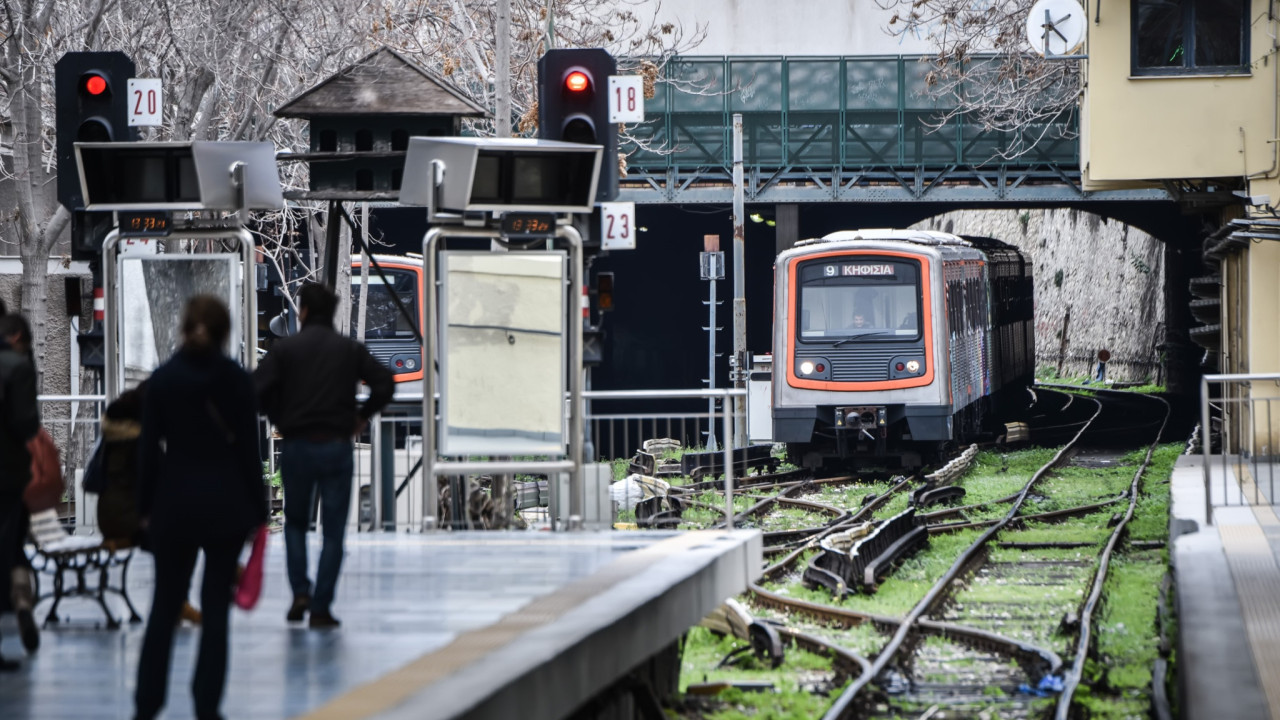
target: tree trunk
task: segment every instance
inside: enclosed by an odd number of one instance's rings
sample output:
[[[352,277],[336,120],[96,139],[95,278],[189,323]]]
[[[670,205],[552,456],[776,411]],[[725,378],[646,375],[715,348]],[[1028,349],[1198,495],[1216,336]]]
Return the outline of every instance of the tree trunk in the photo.
[[[48,263],[47,256],[29,257],[34,254],[28,249],[38,249],[39,242],[24,242],[21,247],[22,270],[20,303],[22,312],[31,326],[32,338],[32,351],[36,361],[37,379],[37,392],[43,392],[43,362],[45,351],[48,320],[47,293]]]
[[[329,221],[340,223],[339,232],[336,275],[336,281],[333,289],[338,298],[338,305],[335,318],[335,326],[342,335],[350,335],[352,318],[351,305],[351,258],[352,238],[350,226],[339,216],[334,216]]]

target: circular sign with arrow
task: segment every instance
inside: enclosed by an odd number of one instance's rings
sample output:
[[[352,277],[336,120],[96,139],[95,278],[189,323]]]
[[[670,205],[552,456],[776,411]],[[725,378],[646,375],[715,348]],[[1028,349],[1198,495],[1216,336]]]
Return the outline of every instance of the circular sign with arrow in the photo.
[[[1036,52],[1047,57],[1067,55],[1076,51],[1083,42],[1087,27],[1087,19],[1084,10],[1076,0],[1037,0],[1029,12],[1026,25],[1027,39]]]

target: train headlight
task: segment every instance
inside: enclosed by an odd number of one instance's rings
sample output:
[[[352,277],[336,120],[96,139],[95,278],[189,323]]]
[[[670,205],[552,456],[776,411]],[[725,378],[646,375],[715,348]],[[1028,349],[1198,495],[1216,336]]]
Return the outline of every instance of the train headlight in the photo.
[[[389,358],[388,364],[393,374],[398,375],[412,373],[420,370],[421,366],[420,356],[415,353],[398,353]]]
[[[827,358],[815,357],[794,360],[794,373],[797,378],[808,380],[830,380],[832,371],[831,364]]]
[[[919,378],[925,371],[925,359],[919,356],[908,356],[895,357],[891,359],[887,368],[889,379],[898,379]]]

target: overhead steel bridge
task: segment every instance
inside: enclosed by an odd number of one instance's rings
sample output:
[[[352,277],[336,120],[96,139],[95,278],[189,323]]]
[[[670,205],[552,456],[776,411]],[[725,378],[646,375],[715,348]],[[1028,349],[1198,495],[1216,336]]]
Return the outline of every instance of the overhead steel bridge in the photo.
[[[990,130],[961,116],[944,119],[947,109],[928,93],[926,77],[931,67],[918,56],[855,57],[682,57],[667,64],[653,98],[646,100],[646,122],[636,127],[622,151],[630,153],[619,199],[645,203],[730,203],[732,199],[732,115],[743,115],[743,153],[746,201],[776,203],[840,202],[1055,203],[1079,201],[1169,200],[1171,195],[1160,189],[1083,192],[1079,167],[1078,118],[1074,110],[1046,124],[1021,129],[1022,136]],[[1027,153],[1005,160],[1009,148],[1031,146]]]

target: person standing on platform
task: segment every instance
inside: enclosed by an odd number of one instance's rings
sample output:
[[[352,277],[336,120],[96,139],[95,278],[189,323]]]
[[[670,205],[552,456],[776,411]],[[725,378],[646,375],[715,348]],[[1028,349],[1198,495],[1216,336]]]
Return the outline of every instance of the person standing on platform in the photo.
[[[13,611],[17,616],[23,646],[31,652],[39,645],[39,632],[34,621],[30,569],[23,547],[28,533],[29,517],[22,495],[32,477],[32,457],[30,447],[41,427],[37,396],[37,380],[35,367],[30,355],[30,327],[20,314],[0,316],[0,612]],[[0,658],[0,670],[10,671],[18,669],[17,663]]]
[[[138,720],[154,718],[165,705],[174,632],[187,595],[198,552],[204,552],[204,572],[201,584],[202,629],[192,688],[197,719],[217,719],[226,679],[230,604],[241,550],[249,534],[268,520],[266,489],[259,453],[257,416],[252,379],[240,365],[223,353],[230,329],[229,311],[218,298],[197,295],[185,305],[181,326],[182,345],[175,354],[151,375],[142,402],[142,425],[139,443],[139,509],[143,526],[148,531],[155,559],[155,590],[138,666],[135,700]]]
[[[105,541],[118,548],[137,547],[149,552],[153,549],[140,523],[138,483],[138,448],[141,431],[143,399],[148,382],[144,381],[136,387],[124,392],[106,407],[101,423],[102,442],[99,472],[100,485],[90,490],[89,473],[85,474],[84,489],[98,494],[97,512],[98,524]],[[188,601],[183,604],[180,616],[182,620],[198,625],[201,619],[199,611]]]
[[[281,461],[284,500],[286,563],[294,600],[285,618],[290,622],[300,622],[309,611],[310,628],[333,628],[341,624],[331,611],[344,550],[343,545],[350,504],[353,463],[353,438],[362,433],[370,417],[382,410],[393,396],[394,376],[359,343],[339,334],[332,326],[338,298],[324,285],[307,283],[298,291],[300,332],[276,343],[254,373],[260,404],[282,436]],[[309,579],[306,542],[315,495],[320,497],[323,540],[314,587]],[[356,388],[362,380],[369,388],[369,398],[357,409]]]

